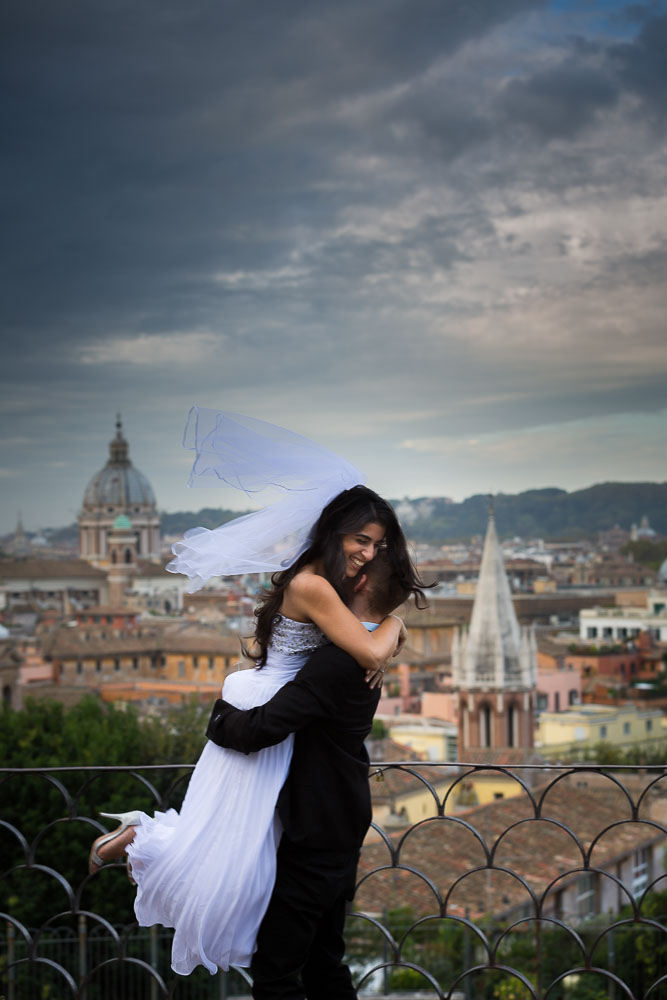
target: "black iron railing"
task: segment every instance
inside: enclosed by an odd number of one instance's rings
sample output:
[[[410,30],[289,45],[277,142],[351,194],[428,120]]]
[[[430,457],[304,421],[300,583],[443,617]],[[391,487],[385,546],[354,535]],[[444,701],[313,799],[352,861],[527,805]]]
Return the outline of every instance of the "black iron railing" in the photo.
[[[347,926],[348,957],[362,996],[454,997],[469,1000],[649,1000],[667,999],[667,769],[548,765],[502,766],[413,762],[373,763],[371,777],[375,821],[361,855],[357,892]],[[75,998],[79,1000],[249,997],[251,983],[246,969],[212,976],[202,969],[185,979],[170,971],[170,930],[138,927],[131,922],[133,890],[120,864],[109,865],[93,879],[86,874],[87,845],[104,828],[97,813],[131,806],[150,812],[179,806],[192,768],[172,766],[0,769],[0,935],[0,997],[12,1000]]]

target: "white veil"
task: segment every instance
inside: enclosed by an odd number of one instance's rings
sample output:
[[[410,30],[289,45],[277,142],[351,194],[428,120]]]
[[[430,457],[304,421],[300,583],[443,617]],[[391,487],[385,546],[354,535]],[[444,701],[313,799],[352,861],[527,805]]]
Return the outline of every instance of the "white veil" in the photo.
[[[324,506],[343,490],[364,482],[364,477],[358,469],[334,453],[301,436],[275,425],[243,415],[193,406],[189,414],[183,441],[183,445],[196,453],[188,485],[194,487],[210,484],[218,479],[252,497],[265,491],[270,494],[278,491],[284,495],[262,509],[235,519],[212,530],[200,527],[186,531],[183,540],[171,546],[175,558],[167,564],[167,571],[186,575],[191,579],[190,593],[200,589],[211,577],[281,570],[290,566],[308,546],[310,532]]]

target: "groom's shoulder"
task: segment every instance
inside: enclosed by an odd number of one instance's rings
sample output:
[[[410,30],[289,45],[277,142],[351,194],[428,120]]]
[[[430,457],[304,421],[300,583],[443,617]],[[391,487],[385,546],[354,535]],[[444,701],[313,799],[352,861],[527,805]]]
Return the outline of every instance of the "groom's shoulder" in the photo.
[[[352,656],[332,643],[327,643],[311,653],[303,669],[307,668],[320,670],[328,668],[351,670],[359,671],[361,669]]]

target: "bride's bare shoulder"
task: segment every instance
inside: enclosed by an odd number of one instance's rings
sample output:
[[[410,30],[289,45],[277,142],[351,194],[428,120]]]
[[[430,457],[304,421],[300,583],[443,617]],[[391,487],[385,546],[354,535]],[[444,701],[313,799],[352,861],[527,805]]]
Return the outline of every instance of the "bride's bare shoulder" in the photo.
[[[325,578],[318,574],[311,567],[304,567],[289,583],[287,589],[287,595],[296,600],[309,600],[316,599],[331,593],[335,593],[332,586]]]

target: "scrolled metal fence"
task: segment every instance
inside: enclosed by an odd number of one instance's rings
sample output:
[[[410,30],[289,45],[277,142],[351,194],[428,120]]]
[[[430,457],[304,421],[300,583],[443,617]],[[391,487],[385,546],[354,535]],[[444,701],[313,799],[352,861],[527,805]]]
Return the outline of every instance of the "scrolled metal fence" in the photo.
[[[356,895],[346,928],[348,955],[361,996],[426,997],[453,1000],[667,1000],[667,772],[661,767],[599,767],[591,765],[496,765],[402,761],[374,763],[370,771],[375,820],[361,854]],[[0,996],[3,1000],[103,1000],[124,995],[135,1000],[248,998],[251,984],[247,970],[237,969],[211,977],[203,968],[184,979],[170,970],[171,932],[161,927],[139,928],[131,920],[133,890],[120,863],[109,864],[92,879],[86,872],[87,847],[104,828],[97,813],[132,806],[150,812],[180,805],[192,767],[163,766],[0,769],[0,905],[1,909]]]

